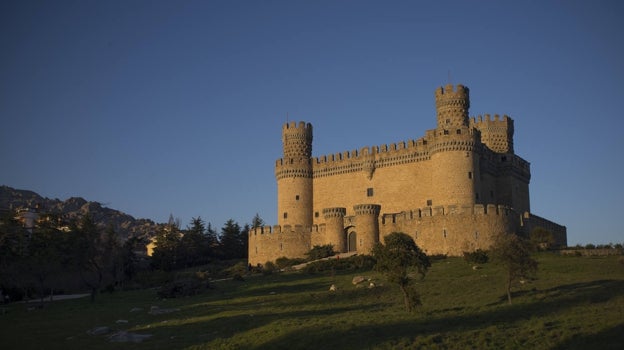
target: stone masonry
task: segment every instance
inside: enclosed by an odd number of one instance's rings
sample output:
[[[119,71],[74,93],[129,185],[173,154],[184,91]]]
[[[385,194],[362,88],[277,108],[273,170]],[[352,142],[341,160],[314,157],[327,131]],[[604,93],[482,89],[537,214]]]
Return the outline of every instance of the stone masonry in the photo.
[[[302,257],[315,245],[333,244],[335,251],[368,254],[381,237],[399,230],[412,236],[417,244],[429,254],[461,255],[465,251],[488,248],[495,234],[517,234],[527,236],[533,228],[540,226],[552,231],[559,246],[566,246],[566,228],[541,217],[531,214],[529,196],[530,164],[513,152],[514,121],[508,116],[488,115],[469,118],[469,89],[461,85],[448,85],[435,90],[437,126],[418,139],[316,157],[312,157],[312,125],[304,122],[285,124],[282,129],[283,157],[276,161],[275,169],[278,191],[278,225],[251,229],[249,236],[249,263],[256,265],[284,257]]]

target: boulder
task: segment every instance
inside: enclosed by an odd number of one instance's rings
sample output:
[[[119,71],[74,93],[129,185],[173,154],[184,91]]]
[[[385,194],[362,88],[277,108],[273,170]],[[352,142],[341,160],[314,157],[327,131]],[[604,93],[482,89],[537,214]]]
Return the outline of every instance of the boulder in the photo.
[[[109,336],[109,341],[112,342],[126,342],[139,343],[146,339],[147,339],[153,336],[150,334],[140,334],[123,331],[119,331]]]
[[[352,284],[355,285],[356,285],[368,280],[368,278],[363,276],[354,276],[352,280]]]
[[[95,327],[87,331],[87,334],[91,335],[95,335],[95,336],[99,335],[103,335],[108,333],[112,331],[111,330],[109,327],[103,326],[98,326],[100,327]]]

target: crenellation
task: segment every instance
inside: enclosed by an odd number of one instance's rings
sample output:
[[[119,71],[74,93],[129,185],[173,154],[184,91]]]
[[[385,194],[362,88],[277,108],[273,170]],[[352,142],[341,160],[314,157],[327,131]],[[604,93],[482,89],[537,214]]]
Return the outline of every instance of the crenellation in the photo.
[[[468,87],[448,85],[435,90],[435,98],[437,125],[434,129],[425,130],[423,137],[343,151],[312,157],[312,124],[303,122],[284,123],[282,131],[283,156],[274,163],[278,190],[278,225],[261,227],[249,231],[249,261],[254,264],[272,261],[279,257],[303,257],[313,245],[332,244],[338,252],[356,251],[368,255],[374,245],[390,232],[399,231],[412,235],[418,245],[429,254],[461,255],[465,251],[488,248],[495,234],[525,234],[539,225],[555,232],[557,244],[565,245],[566,237],[565,227],[531,214],[529,199],[530,163],[515,154],[513,147],[514,121],[508,115],[489,114],[467,117],[470,104]]]

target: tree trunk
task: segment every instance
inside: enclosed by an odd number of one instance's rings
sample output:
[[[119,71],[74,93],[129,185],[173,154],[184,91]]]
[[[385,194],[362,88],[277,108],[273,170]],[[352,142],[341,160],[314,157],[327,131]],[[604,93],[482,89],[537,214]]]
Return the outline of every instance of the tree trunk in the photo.
[[[410,298],[409,292],[406,285],[400,285],[401,290],[403,294],[404,300],[404,304],[407,312],[411,312],[412,310],[412,306]]]
[[[508,280],[507,286],[507,290],[508,302],[510,306],[512,304],[511,291],[512,280],[510,277]]]

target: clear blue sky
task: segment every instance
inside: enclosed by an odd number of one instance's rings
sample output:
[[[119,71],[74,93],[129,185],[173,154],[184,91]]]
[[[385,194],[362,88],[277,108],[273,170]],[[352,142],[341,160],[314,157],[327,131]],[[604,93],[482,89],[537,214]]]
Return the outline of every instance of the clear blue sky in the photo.
[[[46,197],[64,199],[74,196],[100,202],[134,216],[165,222],[171,213],[186,225],[198,215],[219,229],[230,217],[244,225],[258,212],[269,225],[277,223],[274,161],[281,156],[281,127],[287,118],[314,123],[314,156],[421,137],[427,129],[435,128],[434,88],[451,81],[471,88],[471,115],[505,113],[515,119],[515,150],[532,165],[531,204],[534,213],[568,226],[569,244],[624,242],[622,208],[624,169],[624,1],[235,1],[2,1],[0,5],[0,184],[32,190]]]

